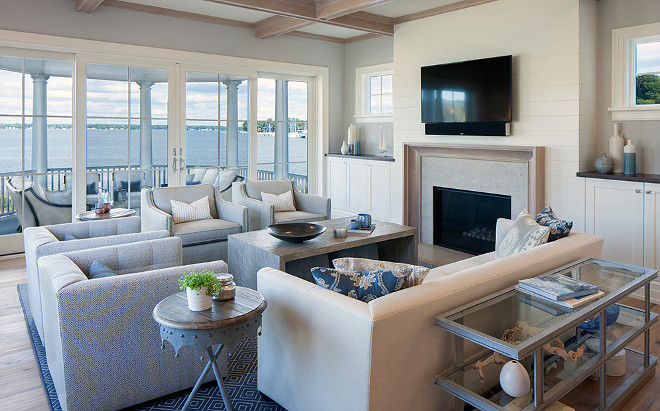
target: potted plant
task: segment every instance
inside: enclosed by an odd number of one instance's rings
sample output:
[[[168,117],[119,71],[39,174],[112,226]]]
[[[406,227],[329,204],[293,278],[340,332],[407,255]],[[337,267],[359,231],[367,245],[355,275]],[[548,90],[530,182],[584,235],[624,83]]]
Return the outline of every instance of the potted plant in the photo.
[[[188,306],[191,311],[202,311],[210,309],[212,305],[212,298],[216,291],[218,280],[215,273],[209,269],[204,271],[192,271],[180,277],[179,281],[181,290],[187,290],[187,296]]]

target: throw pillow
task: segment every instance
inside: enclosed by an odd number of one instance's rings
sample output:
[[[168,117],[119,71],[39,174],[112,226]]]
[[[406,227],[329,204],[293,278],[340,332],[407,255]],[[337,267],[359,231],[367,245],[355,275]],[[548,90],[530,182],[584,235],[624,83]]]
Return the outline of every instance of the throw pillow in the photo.
[[[175,200],[170,200],[172,209],[173,223],[181,223],[199,220],[210,219],[212,218],[210,214],[210,207],[208,197],[208,195],[189,204],[187,203]]]
[[[498,247],[496,247],[495,254],[496,259],[505,257],[516,254],[531,249],[548,241],[549,231],[549,227],[539,225],[527,211],[523,210],[517,218],[512,226],[502,240]]]
[[[336,269],[361,272],[363,271],[392,270],[408,268],[412,268],[410,276],[405,286],[406,288],[421,284],[427,275],[430,269],[426,267],[401,263],[368,259],[364,258],[347,257],[345,258],[336,258],[331,261]]]
[[[559,219],[553,211],[551,207],[547,206],[536,216],[535,221],[540,224],[550,228],[550,232],[548,242],[554,241],[569,235],[572,228],[573,223],[572,221]]]
[[[95,279],[107,277],[116,276],[117,274],[116,272],[104,264],[96,260],[94,260],[90,266],[88,278],[91,279]]]
[[[312,269],[312,274],[317,284],[322,287],[364,302],[368,302],[377,298],[399,290],[405,287],[411,272],[413,268],[407,268],[392,270],[383,270],[355,272],[351,271],[316,267]]]
[[[63,238],[65,242],[66,241],[75,240],[78,238],[73,235],[69,233],[65,233]]]
[[[274,211],[277,212],[292,211],[296,211],[293,199],[293,195],[292,190],[286,192],[279,195],[271,194],[272,193],[261,192],[262,201],[263,201],[274,206]]]

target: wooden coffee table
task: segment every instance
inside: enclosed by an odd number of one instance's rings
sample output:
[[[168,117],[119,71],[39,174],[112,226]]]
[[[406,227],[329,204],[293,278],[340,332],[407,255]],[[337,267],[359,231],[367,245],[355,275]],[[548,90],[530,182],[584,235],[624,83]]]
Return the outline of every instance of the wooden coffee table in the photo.
[[[83,212],[76,215],[76,219],[80,221],[86,221],[103,220],[115,218],[127,217],[135,215],[136,211],[132,209],[120,208],[112,208],[109,212],[98,214],[96,214],[94,210]]]
[[[347,226],[351,218],[342,218],[315,222],[327,227],[326,232],[316,238],[300,243],[291,243],[274,238],[264,230],[228,235],[228,264],[236,283],[249,288],[256,289],[256,278],[258,270],[265,267],[272,267],[313,282],[309,269],[295,263],[308,258],[372,244],[377,246],[379,259],[396,262],[418,264],[418,248],[417,232],[415,228],[377,220],[373,221],[376,227],[372,234],[349,233],[346,238],[334,238],[333,228]]]
[[[208,362],[181,410],[187,409],[210,369],[214,372],[226,409],[232,411],[231,402],[221,377],[216,361],[223,349],[232,350],[239,339],[257,334],[258,330],[261,325],[261,315],[266,307],[266,301],[262,295],[254,290],[237,286],[235,298],[227,301],[213,301],[212,309],[198,312],[189,310],[185,291],[167,297],[158,303],[154,309],[153,316],[154,320],[160,324],[160,332],[163,348],[166,340],[172,344],[176,357],[182,346],[191,346],[203,349],[206,353]],[[212,346],[216,344],[220,344],[214,352]]]

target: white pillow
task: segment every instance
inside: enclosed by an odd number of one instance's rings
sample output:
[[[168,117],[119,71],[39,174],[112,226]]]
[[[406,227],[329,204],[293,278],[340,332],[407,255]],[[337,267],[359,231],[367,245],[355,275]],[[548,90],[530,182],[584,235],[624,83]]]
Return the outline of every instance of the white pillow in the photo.
[[[547,243],[548,238],[550,231],[549,227],[539,225],[531,215],[524,209],[519,215],[500,243],[496,244],[495,259],[502,258],[522,252],[533,248],[539,245]]]
[[[296,211],[293,200],[293,196],[292,189],[286,192],[279,195],[271,194],[272,193],[261,192],[262,201],[263,201],[274,206],[274,211],[277,212],[292,211]]]
[[[173,220],[174,223],[181,223],[199,220],[211,219],[208,195],[189,204],[187,203],[175,200],[171,200],[171,204]]]
[[[218,170],[216,169],[208,169],[204,175],[201,181],[201,184],[214,184],[216,180],[218,174]]]

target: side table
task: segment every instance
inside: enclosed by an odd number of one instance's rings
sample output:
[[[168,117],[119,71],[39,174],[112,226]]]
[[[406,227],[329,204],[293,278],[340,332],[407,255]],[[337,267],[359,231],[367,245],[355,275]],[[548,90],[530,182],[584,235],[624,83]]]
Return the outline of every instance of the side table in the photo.
[[[75,220],[84,221],[105,220],[106,219],[126,217],[132,216],[136,214],[136,211],[132,209],[118,208],[113,208],[108,212],[100,214],[96,214],[94,210],[89,211],[77,214]]]
[[[165,298],[156,305],[153,312],[153,319],[160,324],[161,346],[164,350],[166,339],[174,347],[176,357],[182,346],[191,346],[203,349],[206,353],[208,361],[203,371],[192,390],[182,409],[187,409],[210,369],[214,372],[226,409],[232,411],[231,402],[221,377],[216,361],[225,346],[231,351],[238,340],[244,337],[257,334],[261,323],[261,315],[267,304],[265,298],[258,292],[248,288],[237,286],[235,299],[225,301],[213,301],[212,309],[198,312],[189,310],[185,290]],[[214,352],[212,346],[218,344]]]

